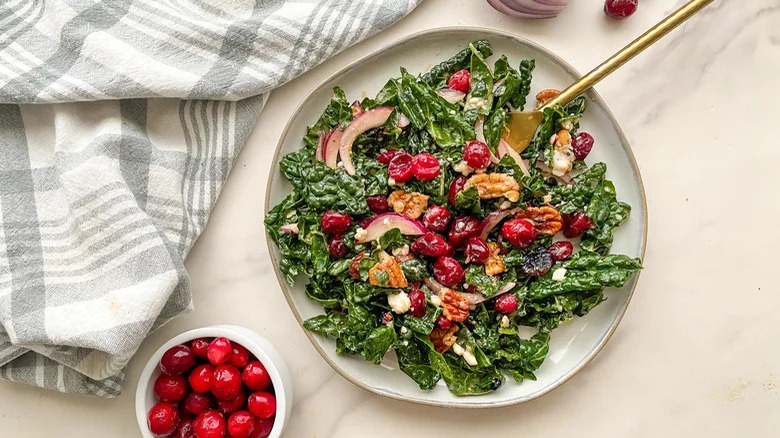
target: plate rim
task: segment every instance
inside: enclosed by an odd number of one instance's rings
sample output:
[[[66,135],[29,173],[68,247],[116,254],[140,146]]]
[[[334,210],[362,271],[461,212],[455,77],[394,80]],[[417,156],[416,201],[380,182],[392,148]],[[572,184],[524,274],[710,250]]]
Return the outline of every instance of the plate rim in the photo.
[[[386,392],[368,385],[352,377],[330,358],[317,341],[314,334],[303,326],[304,322],[286,286],[286,282],[279,270],[279,261],[274,249],[274,243],[263,223],[268,250],[278,284],[290,309],[307,338],[318,353],[332,369],[352,384],[369,392],[393,399],[421,405],[453,408],[478,409],[512,406],[540,397],[561,386],[578,373],[598,355],[613,335],[624,316],[634,294],[642,269],[635,274],[626,300],[615,319],[593,349],[570,371],[539,391],[509,400],[488,403],[432,401],[408,398],[393,392]],[[381,55],[385,52],[415,39],[441,33],[482,33],[515,40],[519,43],[546,54],[550,60],[574,77],[582,76],[574,67],[554,52],[542,45],[522,36],[507,31],[476,26],[458,25],[431,28],[409,34],[355,59],[317,83],[301,100],[291,113],[276,145],[266,184],[263,218],[270,209],[271,185],[275,171],[274,166],[278,164],[283,143],[289,132],[293,121],[313,94],[334,79],[363,63]],[[616,130],[622,147],[630,162],[639,188],[644,224],[641,237],[640,260],[644,261],[647,246],[648,218],[647,198],[641,173],[633,151],[620,125],[612,112],[595,89],[591,88],[587,93],[589,100],[601,108]],[[471,400],[479,397],[463,397],[461,400]]]

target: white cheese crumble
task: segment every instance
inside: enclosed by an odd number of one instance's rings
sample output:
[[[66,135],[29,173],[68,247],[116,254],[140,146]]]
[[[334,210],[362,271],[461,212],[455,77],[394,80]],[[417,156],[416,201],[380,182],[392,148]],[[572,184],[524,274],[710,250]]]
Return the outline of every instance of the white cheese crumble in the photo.
[[[358,227],[355,234],[355,239],[359,241],[364,239],[366,237],[367,233],[368,232],[364,229],[360,227]]]
[[[501,328],[505,328],[509,326],[509,319],[507,315],[503,315],[500,321],[500,326]]]
[[[571,170],[574,160],[573,149],[570,154],[568,150],[572,148],[567,148],[566,152],[555,149],[553,156],[552,174],[560,177],[564,175]]]
[[[338,169],[339,168],[343,168],[344,166],[344,165],[343,161],[339,161],[337,164]]]
[[[441,298],[437,295],[431,295],[430,300],[433,305],[437,307],[440,307],[442,303],[442,302]]]
[[[573,130],[574,126],[574,122],[573,124],[571,120],[567,120],[561,123],[562,128],[567,130],[569,131]]]
[[[393,249],[392,252],[393,256],[398,257],[405,256],[409,254],[409,246],[405,244],[403,247]]]
[[[404,335],[408,333],[408,329],[404,326],[402,326],[400,330],[400,332],[403,336]]]
[[[396,294],[390,294],[387,298],[388,304],[394,313],[401,314],[406,313],[410,309],[411,303],[407,293],[405,292],[400,292]]]
[[[567,270],[564,268],[558,268],[553,272],[552,276],[552,280],[555,281],[563,281],[565,277]]]
[[[472,350],[470,346],[467,345],[465,349],[459,344],[455,343],[452,347],[453,352],[463,358],[469,366],[477,366],[478,363]]]
[[[388,185],[391,186],[392,186],[396,185],[396,181],[391,177],[389,177],[388,180]]]
[[[473,172],[474,170],[473,168],[469,166],[465,160],[461,160],[461,161],[457,163],[452,166],[453,170],[462,174],[465,176]]]
[[[552,199],[552,196],[549,194],[543,196],[543,201],[548,204],[551,203]]]
[[[504,210],[510,208],[512,204],[510,201],[506,200],[499,205],[499,209],[500,209]]]
[[[480,110],[484,110],[486,107],[486,102],[485,100],[478,97],[471,97],[469,98],[468,98],[465,104],[465,109],[467,110],[473,108],[479,109]]]
[[[462,356],[463,355],[465,351],[463,347],[459,344],[455,343],[457,344],[453,344],[452,348],[454,353],[460,356]]]

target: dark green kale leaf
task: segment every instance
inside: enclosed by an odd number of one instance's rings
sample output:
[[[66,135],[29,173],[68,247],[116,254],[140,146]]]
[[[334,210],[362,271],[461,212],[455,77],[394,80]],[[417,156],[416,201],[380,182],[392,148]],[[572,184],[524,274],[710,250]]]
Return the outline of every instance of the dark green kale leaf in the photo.
[[[494,94],[496,101],[493,108],[498,109],[509,103],[512,109],[522,110],[525,104],[527,96],[530,90],[532,72],[535,66],[535,62],[533,59],[521,61],[521,73],[510,66],[506,56],[503,56],[495,62],[494,69],[495,82],[499,85],[495,86]]]
[[[326,308],[341,308],[344,298],[343,287],[335,287],[332,285],[325,285],[321,284],[316,281],[311,281],[308,285],[307,283],[305,290],[308,297],[316,301]]]
[[[441,375],[451,392],[458,396],[484,394],[498,389],[504,382],[504,376],[493,366],[471,368],[464,363],[463,359],[453,353],[448,352],[443,355],[435,351],[434,346],[428,338],[418,334],[417,338],[427,347],[428,358],[432,369]]]
[[[363,352],[363,357],[368,361],[379,364],[386,353],[396,342],[396,333],[392,325],[387,326],[383,325],[372,330],[366,338],[364,343]]]
[[[470,214],[478,217],[482,217],[483,213],[478,190],[476,186],[472,186],[467,189],[460,191],[456,196],[455,207],[462,212]]]
[[[459,52],[447,60],[431,68],[429,72],[422,75],[421,80],[432,87],[442,86],[444,82],[446,82],[450,75],[458,71],[469,67],[472,54],[472,45],[484,59],[492,55],[492,49],[489,41],[485,40],[479,40],[471,43],[469,47]]]
[[[496,148],[498,145],[506,127],[509,118],[507,110],[503,108],[497,108],[486,120],[484,126],[484,135],[487,143],[491,150],[495,152]]]
[[[413,331],[425,335],[429,335],[434,328],[435,323],[438,317],[441,313],[441,309],[429,303],[427,304],[426,313],[422,318],[417,318],[411,315],[406,314],[398,318],[401,322],[402,325],[407,327]]]
[[[313,317],[304,322],[304,327],[313,332],[318,333],[326,337],[332,337],[337,338],[347,330],[347,322],[348,318],[346,314],[339,312],[331,312],[326,314]]]
[[[334,87],[333,92],[333,96],[318,121],[312,126],[308,127],[307,134],[304,138],[304,142],[311,157],[319,137],[320,133],[326,133],[336,126],[345,124],[353,119],[353,114],[344,92],[340,87]]]
[[[331,209],[353,215],[368,213],[368,206],[365,200],[365,190],[360,175],[351,176],[340,169],[331,169],[321,162],[316,161],[311,163],[302,169],[304,184],[304,195],[308,206],[319,212]]]
[[[626,221],[631,210],[630,205],[617,200],[615,187],[611,181],[603,181],[598,187],[585,210],[586,216],[593,220],[595,228],[587,230],[583,236],[581,243],[581,247],[585,250],[601,254],[606,254],[612,246],[613,238],[613,231],[619,226]]]
[[[525,379],[536,380],[534,373],[542,364],[549,350],[549,334],[544,331],[540,331],[528,340],[522,339],[515,335],[504,335],[500,336],[500,348],[495,355],[495,364],[502,369],[508,370],[517,382],[521,382]]]
[[[485,274],[484,267],[481,265],[472,265],[466,270],[465,277],[465,282],[475,287],[487,298],[491,297],[510,283],[512,279],[510,275],[505,275],[500,279],[495,276]]]
[[[330,257],[327,240],[324,234],[318,232],[314,233],[311,233],[310,237],[311,247],[311,257],[315,275],[316,274],[322,274],[327,272],[329,265]]]
[[[519,90],[512,98],[510,102],[515,109],[522,110],[526,103],[527,97],[530,91],[533,70],[535,69],[535,60],[533,59],[522,60],[520,64],[520,72],[522,84]]]
[[[379,248],[386,249],[390,249],[399,248],[409,243],[406,237],[403,236],[398,228],[392,228],[384,233],[378,240]]]
[[[569,260],[563,263],[563,267],[567,269],[564,279],[560,281],[552,280],[549,273],[530,285],[528,289],[528,297],[532,300],[537,300],[553,295],[585,291],[601,290],[606,287],[622,287],[629,278],[641,268],[640,260],[623,255],[612,254],[604,256],[586,251],[580,251]]]
[[[405,261],[400,264],[402,271],[404,275],[408,281],[421,281],[430,276],[428,271],[427,266],[422,260],[416,258]]]
[[[558,210],[562,214],[570,214],[583,209],[588,205],[605,178],[607,168],[604,163],[596,163],[586,171],[574,178],[574,185],[560,185],[550,188],[549,193],[552,198],[551,202]]]
[[[410,333],[407,338],[402,340],[397,343],[395,349],[398,359],[400,369],[417,383],[421,389],[426,390],[433,389],[442,376],[432,368],[429,361],[427,353],[427,347]]]
[[[466,110],[476,110],[477,114],[489,115],[493,102],[493,91],[494,80],[490,69],[485,62],[484,58],[474,45],[469,45],[472,53],[470,67],[471,79],[469,92],[466,99]],[[482,105],[472,105],[471,102],[479,101]]]

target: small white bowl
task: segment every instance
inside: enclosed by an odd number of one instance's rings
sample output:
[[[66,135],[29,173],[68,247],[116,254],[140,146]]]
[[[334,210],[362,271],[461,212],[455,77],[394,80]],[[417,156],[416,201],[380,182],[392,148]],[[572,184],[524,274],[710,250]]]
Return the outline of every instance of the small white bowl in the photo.
[[[141,374],[136,392],[136,414],[139,427],[144,438],[155,438],[148,428],[147,421],[147,413],[156,402],[153,391],[153,383],[161,373],[158,365],[164,353],[173,346],[186,343],[194,339],[224,337],[243,346],[256,357],[265,367],[270,375],[277,403],[277,410],[273,428],[268,438],[276,438],[280,437],[287,423],[292,407],[293,396],[292,379],[286,364],[280,354],[269,341],[256,333],[246,328],[232,325],[220,325],[196,329],[185,332],[173,338],[160,347],[151,357]]]

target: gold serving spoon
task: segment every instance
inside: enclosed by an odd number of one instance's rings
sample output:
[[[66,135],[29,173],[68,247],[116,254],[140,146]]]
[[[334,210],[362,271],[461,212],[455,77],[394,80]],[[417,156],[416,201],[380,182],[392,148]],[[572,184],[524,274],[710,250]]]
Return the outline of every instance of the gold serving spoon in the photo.
[[[512,148],[519,153],[529,145],[543,119],[543,109],[559,105],[565,105],[583,93],[624,64],[695,14],[714,0],[691,0],[686,4],[609,58],[600,65],[582,77],[536,110],[527,112],[511,112],[509,121],[503,137]]]

